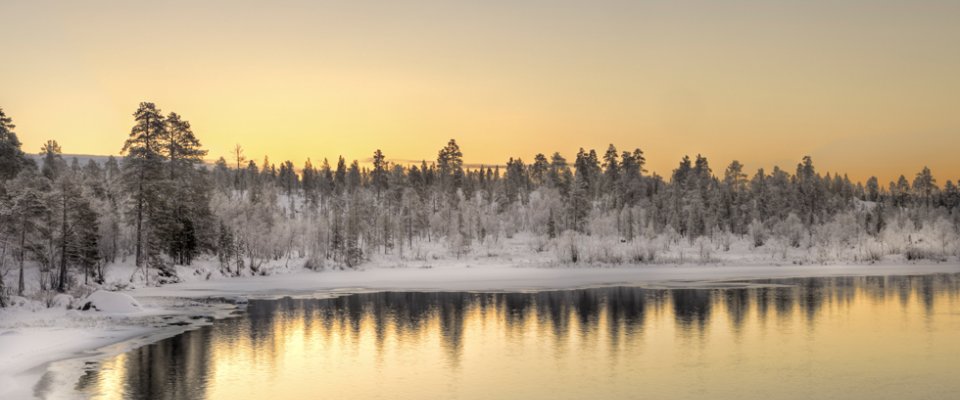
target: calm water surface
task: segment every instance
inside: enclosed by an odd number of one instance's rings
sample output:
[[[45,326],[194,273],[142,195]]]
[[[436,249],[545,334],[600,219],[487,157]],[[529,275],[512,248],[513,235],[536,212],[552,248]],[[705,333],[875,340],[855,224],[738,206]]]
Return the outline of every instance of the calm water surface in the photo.
[[[738,289],[652,290],[633,288],[610,288],[532,293],[389,293],[361,294],[326,300],[251,301],[245,315],[155,343],[105,361],[78,382],[76,392],[93,398],[172,399],[305,399],[328,398],[367,399],[493,399],[497,398],[544,399],[644,398],[649,399],[953,399],[960,398],[960,274],[935,276],[823,278],[765,281],[782,287]]]

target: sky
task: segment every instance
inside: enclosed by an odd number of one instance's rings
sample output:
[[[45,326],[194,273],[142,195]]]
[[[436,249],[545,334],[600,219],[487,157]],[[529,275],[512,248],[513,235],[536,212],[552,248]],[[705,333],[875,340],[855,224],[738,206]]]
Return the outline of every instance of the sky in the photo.
[[[779,165],[792,172],[803,155],[811,155],[819,171],[842,171],[859,181],[876,174],[883,182],[930,167],[940,183],[960,177],[960,1],[719,1],[697,0],[647,1],[488,0],[484,1],[220,1],[87,1],[5,0],[0,3],[0,106],[13,119],[26,152],[36,152],[47,139],[57,139],[66,154],[118,154],[133,122],[131,115],[141,101],[150,101],[189,120],[212,158],[227,156],[236,144],[242,145],[248,158],[318,162],[324,158],[367,159],[378,147],[391,159],[432,159],[449,138],[456,138],[468,163],[503,163],[511,156],[530,161],[536,153],[560,152],[571,161],[579,147],[604,151],[611,142],[621,150],[644,149],[650,170],[667,176],[684,154],[705,154],[717,175],[734,158],[751,170]]]

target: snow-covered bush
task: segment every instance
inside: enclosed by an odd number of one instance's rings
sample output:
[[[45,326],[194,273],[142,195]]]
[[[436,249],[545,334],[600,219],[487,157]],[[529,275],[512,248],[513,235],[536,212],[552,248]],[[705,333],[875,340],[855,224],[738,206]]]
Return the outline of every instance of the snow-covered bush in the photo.
[[[712,254],[712,247],[709,241],[706,237],[699,237],[695,242],[695,247],[697,248],[699,256],[699,261],[702,265],[713,261]]]
[[[774,229],[775,235],[788,245],[795,248],[800,247],[803,237],[805,233],[805,229],[801,220],[796,214],[791,212],[786,218],[775,225]]]
[[[717,244],[717,248],[725,252],[729,252],[732,244],[734,240],[734,235],[730,231],[726,230],[722,230],[722,231],[715,233],[714,236]]]
[[[755,219],[748,225],[748,235],[751,239],[752,247],[760,247],[764,245],[766,241],[767,237],[767,231],[763,224],[759,220]]]
[[[584,248],[585,259],[592,264],[623,264],[623,257],[618,250],[617,245],[618,241],[608,240],[601,238],[590,236],[583,239],[586,244]]]
[[[562,263],[577,263],[582,261],[581,254],[581,248],[579,234],[571,230],[568,230],[563,233],[557,242],[556,253],[558,260]]]
[[[656,260],[657,247],[656,243],[650,243],[650,241],[639,239],[635,239],[628,243],[627,260],[633,263],[637,263],[641,264],[648,263],[652,263]]]

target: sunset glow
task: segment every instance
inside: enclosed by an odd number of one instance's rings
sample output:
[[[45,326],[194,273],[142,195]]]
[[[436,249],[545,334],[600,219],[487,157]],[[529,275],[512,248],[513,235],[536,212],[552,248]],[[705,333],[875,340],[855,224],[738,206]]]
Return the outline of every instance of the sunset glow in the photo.
[[[308,158],[366,159],[378,147],[392,159],[434,159],[437,150],[452,136],[461,143],[467,163],[501,163],[508,158],[558,151],[570,158],[579,147],[603,149],[611,142],[623,149],[641,147],[648,154],[649,169],[667,175],[683,154],[705,154],[718,174],[734,158],[746,164],[749,172],[776,164],[791,170],[803,155],[813,155],[820,171],[843,171],[859,181],[875,173],[885,182],[929,165],[941,182],[960,176],[960,114],[957,110],[960,76],[960,49],[960,4],[953,2],[708,2],[704,1],[522,2],[298,2],[172,1],[91,7],[83,3],[14,0],[0,4],[0,34],[7,38],[0,70],[0,105],[14,120],[25,151],[36,152],[47,139],[57,139],[67,154],[117,154],[132,125],[131,115],[140,101],[150,101],[189,120],[212,158],[226,156],[238,142],[252,159],[293,160],[298,167]]]

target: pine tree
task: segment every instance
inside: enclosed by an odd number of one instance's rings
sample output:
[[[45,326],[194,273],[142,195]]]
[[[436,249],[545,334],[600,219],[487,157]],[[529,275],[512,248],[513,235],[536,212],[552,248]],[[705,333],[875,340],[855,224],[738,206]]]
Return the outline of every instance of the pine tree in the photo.
[[[748,185],[747,175],[743,172],[743,165],[738,161],[734,159],[724,172],[724,178],[721,187],[720,199],[721,217],[730,232],[740,233],[744,232],[747,221],[745,209],[745,204],[747,199]]]
[[[446,191],[454,191],[462,186],[464,174],[463,167],[462,153],[458,145],[454,139],[451,139],[446,146],[441,149],[438,153],[437,164],[441,187]]]
[[[322,195],[325,198],[331,195],[333,192],[335,185],[333,172],[327,159],[325,158],[323,161],[319,174],[320,174],[320,183],[319,187]]]
[[[620,181],[617,186],[619,200],[621,204],[628,206],[636,205],[643,195],[644,189],[644,184],[642,176],[645,161],[643,153],[640,149],[636,149],[632,152],[624,151],[621,156]]]
[[[533,164],[530,167],[530,178],[533,184],[537,186],[541,186],[546,184],[548,179],[547,175],[550,168],[550,164],[543,153],[539,153],[535,156]]]
[[[217,255],[221,268],[221,272],[225,275],[231,275],[230,266],[234,259],[236,254],[234,236],[230,229],[225,225],[223,221],[220,221],[219,225],[217,243]]]
[[[346,182],[347,188],[350,193],[354,193],[357,189],[361,187],[362,183],[362,178],[360,169],[358,161],[354,160],[350,165],[347,173]]]
[[[30,163],[23,151],[21,143],[13,130],[16,126],[12,123],[12,119],[5,114],[0,107],[0,183],[13,178]]]
[[[905,176],[900,175],[896,184],[891,183],[890,192],[894,196],[895,200],[895,204],[899,207],[903,207],[907,205],[907,200],[910,199],[911,191],[909,182]]]
[[[98,271],[97,266],[101,263],[100,244],[100,236],[98,228],[99,217],[90,200],[85,197],[80,197],[75,200],[72,211],[71,216],[73,226],[72,245],[74,249],[75,264],[79,265],[84,271],[84,284],[89,283],[90,276],[96,274],[94,280],[101,285],[105,280],[102,269]]]
[[[338,159],[336,170],[334,175],[335,189],[338,193],[343,193],[345,190],[347,185],[346,182],[347,169],[345,160],[341,155]]]
[[[869,201],[876,202],[879,200],[879,196],[880,190],[878,180],[875,176],[871,176],[867,181],[866,190],[866,200]]]
[[[557,235],[557,231],[553,208],[550,208],[548,213],[547,228],[547,234],[549,239],[554,239]]]
[[[164,159],[160,151],[161,146],[160,142],[166,128],[163,117],[159,109],[152,103],[142,102],[134,114],[135,124],[122,150],[125,155],[124,166],[125,183],[132,198],[133,215],[136,231],[135,245],[136,249],[136,266],[145,267],[149,261],[157,261],[157,255],[152,253],[156,246],[150,244],[155,242],[154,235],[156,220],[163,207],[160,203],[163,201],[161,185]]]
[[[377,149],[373,155],[373,159],[372,184],[375,190],[377,201],[381,198],[382,191],[386,190],[388,186],[387,183],[387,164],[384,156],[381,150]]]
[[[527,184],[527,180],[524,163],[521,159],[516,159],[510,158],[507,163],[504,187],[505,201],[508,205],[519,199],[525,204]]]
[[[930,206],[933,195],[937,190],[936,182],[929,168],[925,166],[920,172],[918,172],[913,182],[912,187],[916,194],[920,195],[923,201],[923,204],[928,207]]]
[[[548,177],[549,186],[558,188],[562,196],[567,196],[569,192],[571,180],[569,179],[572,175],[565,158],[556,151],[551,157],[550,167]]]
[[[243,185],[246,189],[248,193],[247,197],[251,204],[258,204],[261,202],[264,192],[264,183],[272,183],[275,177],[272,173],[262,174],[256,164],[254,160],[249,160],[245,170],[242,175],[243,177]]]
[[[363,257],[363,252],[360,241],[361,231],[359,211],[356,202],[356,198],[353,199],[347,211],[347,218],[344,241],[344,264],[350,268],[355,268],[361,264]]]
[[[603,183],[602,188],[606,193],[613,194],[618,192],[617,186],[620,181],[620,171],[619,156],[616,147],[611,143],[603,157]]]
[[[62,155],[62,151],[60,145],[54,140],[48,140],[41,148],[40,154],[43,161],[41,171],[44,176],[51,181],[55,181],[59,176],[67,170],[67,164]]]
[[[317,182],[317,173],[309,157],[304,164],[304,166],[301,171],[301,186],[303,195],[308,205],[312,208],[316,207],[318,199]]]
[[[28,252],[34,252],[37,248],[36,244],[41,226],[44,222],[44,217],[50,213],[44,193],[48,181],[33,170],[28,169],[22,171],[14,180],[8,181],[6,186],[9,197],[10,220],[14,229],[13,236],[16,243],[17,252],[16,257],[19,267],[17,294],[22,297],[25,289],[24,266]]]
[[[589,184],[586,178],[582,175],[578,174],[573,187],[568,204],[568,210],[570,225],[573,229],[579,232],[583,232],[586,225],[586,220],[589,215],[590,211]]]
[[[161,130],[159,140],[168,164],[170,179],[175,180],[184,173],[193,169],[202,162],[208,151],[202,149],[200,141],[196,138],[188,121],[182,119],[177,113],[171,112],[164,121],[165,129]]]
[[[57,178],[55,193],[60,221],[59,238],[59,270],[57,282],[57,291],[62,293],[66,291],[68,282],[68,264],[71,259],[75,259],[79,242],[77,230],[79,221],[72,216],[79,211],[81,196],[80,189],[75,183],[74,173],[71,171]],[[96,218],[94,214],[93,220],[95,224]],[[83,222],[91,222],[87,220]]]
[[[804,156],[801,163],[797,167],[797,174],[796,172],[799,207],[802,216],[807,226],[814,223],[822,205],[822,191],[820,185],[820,177],[816,173],[810,156]]]
[[[947,210],[953,210],[959,206],[960,206],[960,188],[950,180],[947,180],[944,186],[942,203]]]
[[[240,198],[242,199],[244,195],[246,179],[245,172],[242,168],[246,160],[242,146],[240,144],[236,144],[233,150],[233,155],[236,168],[234,171],[234,189],[238,191]]]
[[[178,114],[171,112],[165,120],[165,129],[160,132],[161,154],[166,161],[168,174],[163,179],[167,180],[165,186],[169,188],[167,195],[167,217],[158,228],[162,233],[164,245],[169,255],[179,264],[188,265],[199,252],[202,240],[201,230],[210,225],[208,217],[210,213],[208,200],[209,186],[197,168],[202,162],[208,151],[201,148],[201,144],[193,132],[189,122],[181,118]]]

